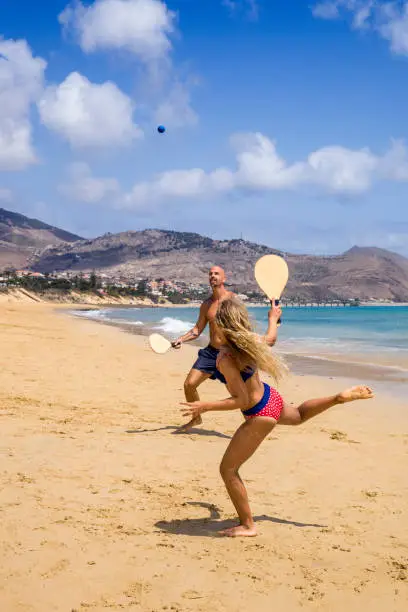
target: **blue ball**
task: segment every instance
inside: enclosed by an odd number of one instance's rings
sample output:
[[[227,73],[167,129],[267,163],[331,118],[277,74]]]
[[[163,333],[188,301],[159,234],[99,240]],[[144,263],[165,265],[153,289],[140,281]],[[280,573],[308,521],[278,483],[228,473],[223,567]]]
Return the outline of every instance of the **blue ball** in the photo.
[[[163,125],[159,125],[157,129],[159,133],[164,133],[166,129]]]

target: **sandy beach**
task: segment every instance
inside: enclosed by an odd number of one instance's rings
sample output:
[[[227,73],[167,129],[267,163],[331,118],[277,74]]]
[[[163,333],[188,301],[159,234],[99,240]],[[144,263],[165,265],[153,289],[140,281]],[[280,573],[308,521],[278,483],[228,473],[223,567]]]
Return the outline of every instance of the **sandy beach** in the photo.
[[[188,346],[160,357],[150,352],[145,337],[70,316],[54,305],[4,300],[0,303],[1,364],[0,373],[1,456],[1,529],[0,609],[5,612],[97,612],[107,610],[203,612],[281,611],[303,610],[393,612],[405,611],[408,598],[408,481],[407,477],[408,405],[380,391],[374,400],[337,407],[299,428],[278,427],[241,472],[247,484],[259,532],[258,538],[242,540],[218,538],[217,531],[236,518],[218,473],[218,463],[241,417],[233,412],[205,415],[203,427],[186,436],[172,435],[183,421],[179,412],[184,377],[198,349]],[[290,402],[333,393],[357,381],[306,375],[288,377],[280,390]],[[213,381],[202,386],[202,397],[225,398],[225,387]]]

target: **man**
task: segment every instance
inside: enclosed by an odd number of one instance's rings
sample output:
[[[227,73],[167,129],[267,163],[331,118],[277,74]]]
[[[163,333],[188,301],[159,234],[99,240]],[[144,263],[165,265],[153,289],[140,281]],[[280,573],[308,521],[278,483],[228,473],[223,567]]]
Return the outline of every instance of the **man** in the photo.
[[[209,323],[210,342],[207,347],[199,350],[197,359],[187,376],[184,385],[185,398],[187,402],[194,402],[200,400],[197,389],[207,378],[216,379],[216,361],[221,342],[215,321],[215,317],[219,304],[224,300],[235,296],[225,288],[226,277],[223,268],[214,265],[209,272],[209,283],[212,289],[212,295],[202,303],[196,325],[192,329],[172,343],[173,348],[180,348],[183,343],[197,339]],[[277,322],[282,313],[280,307],[272,306],[268,315],[269,321],[268,328],[265,338],[268,344],[272,346],[276,342],[277,332]],[[199,416],[192,419],[180,428],[179,432],[185,432],[193,427],[202,423],[202,418]]]

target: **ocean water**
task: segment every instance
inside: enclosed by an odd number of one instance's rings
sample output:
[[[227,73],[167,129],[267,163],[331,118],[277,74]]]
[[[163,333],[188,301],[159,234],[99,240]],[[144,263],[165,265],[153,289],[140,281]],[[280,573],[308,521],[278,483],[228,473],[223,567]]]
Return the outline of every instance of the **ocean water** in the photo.
[[[283,323],[279,329],[279,350],[285,353],[312,356],[359,354],[368,356],[366,361],[370,361],[370,354],[376,362],[381,356],[392,361],[408,361],[408,307],[404,306],[373,306],[354,308],[308,307],[304,308],[288,307],[284,309]],[[198,308],[179,308],[119,308],[77,312],[77,314],[105,322],[119,323],[144,333],[155,331],[174,339],[189,330],[197,320]],[[268,308],[249,308],[257,330],[261,333],[266,329]],[[203,341],[207,338],[204,332]]]

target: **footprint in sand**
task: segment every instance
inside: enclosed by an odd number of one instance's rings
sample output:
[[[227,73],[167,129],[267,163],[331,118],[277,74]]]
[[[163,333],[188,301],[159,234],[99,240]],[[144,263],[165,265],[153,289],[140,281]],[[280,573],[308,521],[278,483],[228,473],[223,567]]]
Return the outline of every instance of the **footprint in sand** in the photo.
[[[334,430],[330,432],[330,439],[340,441],[347,442],[350,444],[360,444],[360,442],[350,439],[348,437],[346,433],[338,430]],[[325,431],[327,430],[323,430],[321,431]]]
[[[62,571],[64,571],[70,564],[68,560],[66,559],[62,559],[54,565],[47,571],[41,574],[42,579],[43,578],[49,578],[54,576]]]
[[[17,472],[17,477],[18,481],[24,483],[28,483],[30,484],[35,482],[36,481],[32,478],[24,474],[19,472],[18,474]]]
[[[198,592],[194,590],[189,590],[182,593],[182,597],[185,599],[200,599],[204,598],[204,595],[203,595]]]
[[[408,560],[406,559],[400,560],[392,559],[388,562],[391,568],[387,573],[395,580],[400,581],[404,581],[408,580]]]
[[[363,489],[362,494],[369,499],[373,499],[374,500],[380,494],[376,491],[366,490],[364,490]]]
[[[152,589],[148,583],[135,582],[130,584],[128,588],[124,592],[125,596],[134,600],[138,603],[140,603],[142,598],[144,594],[149,592]]]

